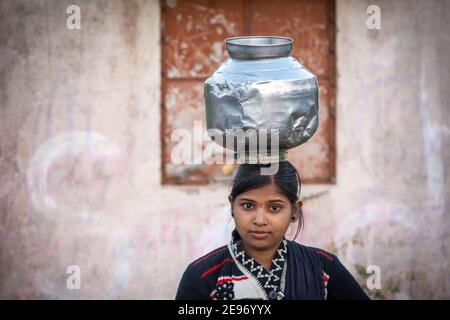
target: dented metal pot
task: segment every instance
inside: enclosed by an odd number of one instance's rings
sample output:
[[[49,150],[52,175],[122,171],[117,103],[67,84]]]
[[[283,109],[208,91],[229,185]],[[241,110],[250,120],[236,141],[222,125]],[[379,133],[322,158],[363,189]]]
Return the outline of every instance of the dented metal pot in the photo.
[[[225,148],[225,138],[239,139],[237,132],[272,130],[278,132],[279,148],[284,150],[295,147],[305,142],[312,137],[318,126],[318,84],[315,75],[305,68],[294,58],[289,55],[293,45],[293,40],[287,37],[269,36],[247,36],[226,39],[226,49],[230,57],[219,68],[205,83],[204,92],[207,127],[210,137]],[[236,152],[236,143],[232,147]],[[270,141],[267,146],[270,150]]]

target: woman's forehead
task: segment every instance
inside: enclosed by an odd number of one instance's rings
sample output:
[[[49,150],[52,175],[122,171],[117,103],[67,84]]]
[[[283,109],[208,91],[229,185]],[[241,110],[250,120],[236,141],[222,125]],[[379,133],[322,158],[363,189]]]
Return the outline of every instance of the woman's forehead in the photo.
[[[262,187],[252,189],[242,193],[236,197],[237,200],[244,199],[259,201],[273,201],[275,200],[288,201],[288,198],[282,193],[280,191],[277,186],[273,183]]]

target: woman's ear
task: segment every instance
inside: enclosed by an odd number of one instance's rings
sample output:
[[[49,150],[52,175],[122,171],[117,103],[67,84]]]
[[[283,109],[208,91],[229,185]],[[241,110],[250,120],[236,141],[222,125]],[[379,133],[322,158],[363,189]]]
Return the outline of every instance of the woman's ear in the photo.
[[[293,223],[296,222],[298,218],[298,214],[296,213],[294,213],[291,217],[291,221],[289,222]]]
[[[298,200],[295,205],[295,210],[293,210],[293,212],[291,216],[291,221],[289,222],[293,223],[297,221],[300,215],[301,209],[303,204],[302,201]]]
[[[233,199],[231,195],[230,196],[229,194],[228,199],[230,203],[231,209],[231,215],[234,219],[233,206]]]

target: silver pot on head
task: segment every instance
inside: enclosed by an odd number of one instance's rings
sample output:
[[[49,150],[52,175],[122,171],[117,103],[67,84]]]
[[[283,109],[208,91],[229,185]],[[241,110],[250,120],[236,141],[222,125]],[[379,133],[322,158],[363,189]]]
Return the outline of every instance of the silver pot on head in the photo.
[[[292,38],[273,36],[246,36],[225,39],[226,47],[229,57],[204,84],[204,95],[207,127],[209,136],[217,143],[225,148],[233,150],[238,158],[245,155],[268,151],[272,157],[283,158],[286,150],[300,145],[308,141],[318,128],[318,83],[316,77],[293,57],[289,56],[293,46]]]

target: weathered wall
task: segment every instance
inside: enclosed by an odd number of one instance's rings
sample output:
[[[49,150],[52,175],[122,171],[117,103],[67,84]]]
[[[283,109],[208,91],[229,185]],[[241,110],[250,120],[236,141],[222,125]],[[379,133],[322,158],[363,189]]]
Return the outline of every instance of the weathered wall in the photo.
[[[0,158],[0,197],[1,213],[0,236],[0,298],[172,298],[182,272],[189,261],[226,241],[231,227],[227,202],[228,186],[188,187],[160,186],[160,88],[159,3],[155,1],[22,1],[0,1]],[[305,201],[306,228],[300,241],[336,252],[357,277],[359,266],[378,265],[382,273],[382,289],[377,296],[388,298],[450,298],[449,252],[450,238],[449,234],[450,92],[450,39],[446,31],[450,17],[450,1],[378,1],[382,14],[382,29],[370,31],[366,27],[368,1],[337,1],[337,184],[329,187],[305,186],[304,192],[313,196]],[[65,7],[77,3],[81,7],[82,30],[67,30]],[[81,269],[81,290],[67,290],[66,285],[66,267],[77,264]]]
[[[450,174],[450,90],[450,39],[446,31],[450,13],[450,1],[380,1],[382,29],[372,31],[362,27],[365,23],[364,11],[371,2],[349,1],[338,1],[337,10],[338,99],[337,110],[338,186],[326,198],[317,200],[310,214],[321,215],[331,214],[332,219],[319,219],[317,233],[308,232],[318,241],[323,230],[329,230],[329,240],[339,248],[338,252],[350,262],[366,266],[372,264],[379,265],[382,273],[382,294],[387,297],[406,298],[450,298],[449,264]]]

